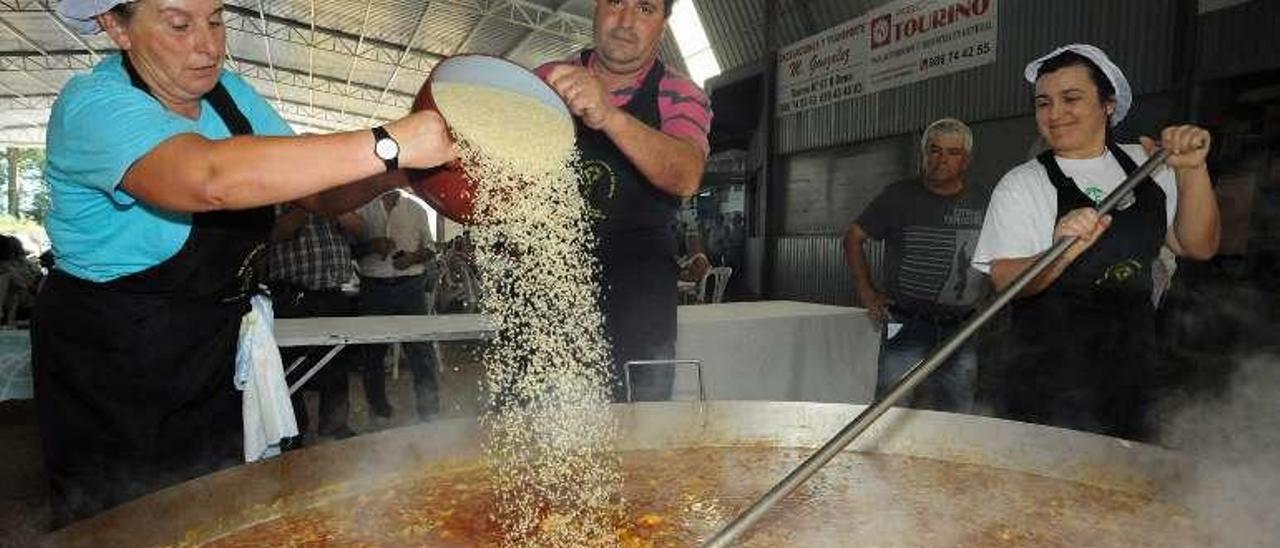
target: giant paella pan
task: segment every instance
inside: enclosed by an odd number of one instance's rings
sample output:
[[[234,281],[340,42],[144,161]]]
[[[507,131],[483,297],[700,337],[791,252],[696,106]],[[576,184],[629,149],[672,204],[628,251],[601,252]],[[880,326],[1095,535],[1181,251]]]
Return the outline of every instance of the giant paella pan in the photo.
[[[1173,503],[1171,487],[1191,471],[1190,464],[1174,453],[1159,448],[1086,433],[965,415],[894,408],[862,437],[740,539],[747,546],[1197,546],[1213,543],[1191,512]],[[397,429],[297,451],[272,460],[219,472],[145,497],[59,531],[50,538],[55,544],[77,546],[254,546],[275,545],[391,546],[488,546],[502,543],[490,515],[492,501],[480,457],[480,433],[476,422],[460,419]],[[693,546],[707,539],[862,409],[852,405],[781,402],[672,403],[616,405],[611,408],[621,428],[618,446],[625,482],[626,510],[616,518],[619,546]]]

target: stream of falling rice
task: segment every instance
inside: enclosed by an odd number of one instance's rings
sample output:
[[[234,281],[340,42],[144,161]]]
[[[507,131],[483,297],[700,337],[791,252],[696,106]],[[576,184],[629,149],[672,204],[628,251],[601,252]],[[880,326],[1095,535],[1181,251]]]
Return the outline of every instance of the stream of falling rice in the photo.
[[[608,351],[598,304],[598,266],[592,257],[590,221],[575,167],[576,158],[572,120],[540,103],[512,93],[472,85],[436,83],[431,91],[459,143],[460,161],[476,185],[473,210],[477,265],[482,283],[482,310],[494,320],[497,334],[484,351],[486,411],[482,419],[489,435],[484,448],[495,491],[495,518],[504,530],[507,546],[609,546],[618,544],[614,526],[623,511],[619,467],[613,448],[617,428],[608,412]]]

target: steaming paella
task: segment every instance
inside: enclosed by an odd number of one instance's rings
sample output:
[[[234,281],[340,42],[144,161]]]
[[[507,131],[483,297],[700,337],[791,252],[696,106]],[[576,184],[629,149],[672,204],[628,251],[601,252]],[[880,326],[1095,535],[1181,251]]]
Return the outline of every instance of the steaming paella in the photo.
[[[1137,494],[995,468],[898,455],[846,452],[780,505],[743,540],[746,546],[1124,546],[1205,546],[1213,543],[1186,510]],[[304,511],[276,517],[219,537],[205,546],[217,547],[308,545],[313,546],[496,546],[502,544],[501,530],[492,517],[493,501],[483,467],[455,467],[447,472],[427,471],[382,488],[318,502]],[[808,454],[798,449],[721,447],[622,453],[625,503],[617,505],[614,538],[600,539],[605,546],[692,546],[707,538]],[[543,527],[560,527],[556,515],[542,516]]]

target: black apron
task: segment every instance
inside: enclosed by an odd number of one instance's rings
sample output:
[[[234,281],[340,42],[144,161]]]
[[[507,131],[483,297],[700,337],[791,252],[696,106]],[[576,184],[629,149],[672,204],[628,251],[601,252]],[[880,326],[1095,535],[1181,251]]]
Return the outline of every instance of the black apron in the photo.
[[[271,206],[240,211],[193,213],[191,232],[178,254],[148,269],[103,283],[87,281],[55,269],[38,298],[32,325],[33,373],[46,470],[51,479],[52,524],[56,528],[172,484],[243,461],[241,396],[232,383],[241,316],[250,309],[249,298],[260,287],[265,245],[275,217]],[[205,98],[234,136],[252,134],[253,129],[220,82]],[[125,55],[124,64],[135,87],[150,94]]]
[[[673,224],[681,202],[650,183],[604,132],[590,129],[578,120],[577,141],[581,152],[583,177],[589,203],[595,216],[596,254],[602,269],[602,302],[606,331],[612,346],[613,374],[612,396],[616,402],[625,399],[622,368],[628,360],[671,360],[675,354],[677,290],[676,240]],[[664,65],[658,60],[623,110],[654,129],[661,127],[658,99],[659,85],[665,73]],[[671,389],[672,370],[665,367],[638,367],[631,372],[636,400],[668,399]],[[581,58],[583,66],[587,64],[591,51],[584,51]]]
[[[1150,404],[1149,376],[1154,355],[1155,315],[1151,300],[1152,288],[1151,266],[1166,238],[1166,193],[1149,177],[1135,187],[1132,206],[1112,212],[1111,228],[1087,251],[1077,258],[1050,287],[1040,294],[1013,302],[1012,350],[1007,361],[984,374],[997,416],[1133,439],[1144,439],[1148,432],[1145,415]],[[1075,209],[1096,206],[1060,169],[1051,150],[1036,158],[1043,164],[1057,193],[1058,219]],[[1107,146],[1128,175],[1138,169],[1134,161],[1117,145]]]

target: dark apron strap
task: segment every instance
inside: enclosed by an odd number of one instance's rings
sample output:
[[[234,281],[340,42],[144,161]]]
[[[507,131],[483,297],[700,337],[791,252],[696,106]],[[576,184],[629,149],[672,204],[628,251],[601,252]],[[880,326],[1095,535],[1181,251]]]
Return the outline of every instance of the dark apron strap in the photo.
[[[274,206],[263,206],[246,210],[232,210],[201,212],[192,215],[192,230],[182,248],[171,258],[145,270],[108,282],[113,288],[126,292],[168,294],[192,300],[231,302],[245,302],[250,294],[259,291],[266,278],[266,240],[275,219]],[[220,81],[205,97],[232,135],[253,135],[254,129]],[[134,86],[141,91],[150,94],[150,89],[137,72],[126,54],[122,54],[122,63]]]
[[[633,360],[672,359],[676,335],[677,271],[674,259],[676,244],[672,224],[680,202],[651,184],[607,136],[576,121],[584,164],[598,169],[585,171],[602,176],[584,181],[590,189],[589,202],[604,216],[595,224],[598,241],[596,253],[602,269],[601,306],[612,351],[614,380],[612,395],[616,401],[626,396],[622,384],[624,363]],[[658,103],[660,83],[666,71],[661,62],[657,60],[624,110],[653,129],[661,129],[661,119]],[[670,395],[671,371],[665,368],[650,367],[633,371],[634,394],[639,399],[664,399]],[[584,51],[580,57],[584,66],[589,62],[591,51]]]

